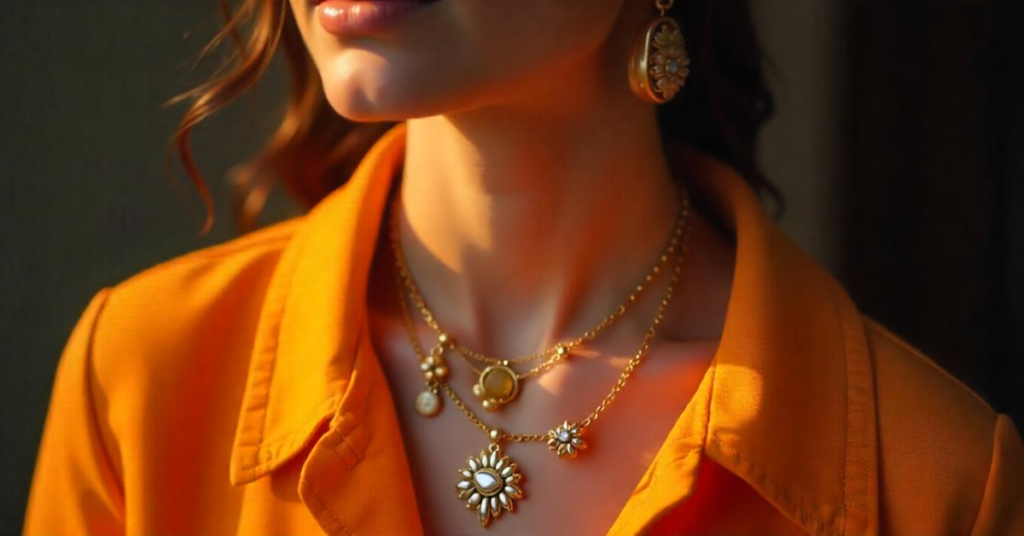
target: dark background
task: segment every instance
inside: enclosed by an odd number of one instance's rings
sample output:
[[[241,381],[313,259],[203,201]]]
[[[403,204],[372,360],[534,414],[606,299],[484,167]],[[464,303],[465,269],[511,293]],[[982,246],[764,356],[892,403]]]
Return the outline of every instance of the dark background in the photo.
[[[840,278],[861,308],[918,347],[985,397],[996,408],[1024,424],[1024,149],[1023,2],[1015,0],[752,0],[756,22],[773,64],[770,77],[779,110],[762,137],[761,158],[768,175],[781,186],[790,206],[781,223],[807,250]],[[191,61],[219,24],[213,0],[154,0],[89,2],[11,2],[0,19],[0,328],[4,350],[0,360],[0,459],[4,463],[0,494],[0,533],[18,533],[57,360],[72,328],[93,293],[156,263],[234,237],[226,173],[256,151],[283,111],[283,64],[274,64],[258,90],[199,129],[193,143],[220,210],[214,232],[200,239],[201,206],[179,168],[171,181],[163,177],[162,154],[182,109],[162,110],[160,103],[203,79],[213,65],[190,71]],[[287,200],[273,197],[264,224],[299,213]]]

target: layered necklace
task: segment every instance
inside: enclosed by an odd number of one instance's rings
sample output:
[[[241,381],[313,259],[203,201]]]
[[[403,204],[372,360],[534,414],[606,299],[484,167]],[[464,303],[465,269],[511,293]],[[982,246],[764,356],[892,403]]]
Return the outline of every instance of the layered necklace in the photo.
[[[425,389],[416,396],[414,404],[417,412],[424,417],[436,416],[442,409],[441,392],[476,426],[487,436],[489,443],[479,456],[470,455],[459,472],[460,479],[454,488],[458,496],[474,513],[484,528],[505,511],[514,512],[515,502],[524,498],[522,475],[517,464],[503,452],[501,442],[544,443],[561,459],[573,459],[586,445],[582,436],[626,385],[635,368],[642,362],[673,294],[688,247],[690,232],[690,208],[688,191],[680,186],[680,208],[669,241],[650,271],[623,302],[597,325],[576,338],[562,342],[535,354],[503,359],[483,354],[464,347],[442,329],[427,306],[411,275],[400,245],[399,222],[400,195],[395,195],[392,203],[389,235],[396,264],[395,283],[404,323],[425,381]],[[446,351],[454,351],[478,376],[471,390],[485,411],[496,411],[516,399],[520,391],[520,382],[537,376],[568,359],[574,349],[597,336],[624,315],[658,276],[666,272],[669,261],[673,261],[669,282],[639,349],[630,360],[610,390],[593,411],[579,421],[564,420],[546,432],[537,434],[513,433],[490,426],[447,384],[450,371],[445,360]],[[407,302],[407,292],[423,318],[436,334],[436,342],[427,353],[421,346]],[[526,371],[517,372],[516,365],[542,361]]]

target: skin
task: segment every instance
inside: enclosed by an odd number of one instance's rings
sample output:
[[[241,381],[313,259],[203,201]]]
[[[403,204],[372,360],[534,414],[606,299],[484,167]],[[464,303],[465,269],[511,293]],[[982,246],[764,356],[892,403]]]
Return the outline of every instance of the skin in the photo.
[[[335,112],[353,121],[408,120],[408,144],[402,178],[402,248],[425,299],[443,327],[464,344],[491,355],[518,357],[580,335],[610,313],[642,278],[665,244],[677,211],[677,183],[668,168],[657,128],[655,105],[639,101],[628,89],[626,61],[638,31],[655,13],[652,0],[443,0],[425,7],[387,32],[337,37],[320,28],[312,3],[290,0],[293,12]],[[698,385],[717,347],[728,300],[734,261],[732,244],[696,214],[691,253],[661,327],[644,362],[620,396],[587,435],[591,446],[577,460],[560,460],[542,444],[506,444],[505,449],[521,466],[527,497],[486,531],[492,534],[593,534],[607,532]],[[382,232],[368,294],[372,337],[396,403],[425,529],[429,533],[467,534],[481,531],[473,515],[461,506],[453,488],[467,455],[478,454],[489,442],[449,401],[440,416],[428,420],[414,414],[411,401],[424,385],[402,325],[391,279],[393,260]],[[540,434],[565,419],[582,419],[605,395],[640,344],[668,281],[660,277],[629,313],[568,363],[524,383],[519,398],[499,414],[484,413],[469,392],[475,375],[452,353],[450,382],[490,424],[506,430]],[[420,339],[428,348],[434,336],[417,316]]]

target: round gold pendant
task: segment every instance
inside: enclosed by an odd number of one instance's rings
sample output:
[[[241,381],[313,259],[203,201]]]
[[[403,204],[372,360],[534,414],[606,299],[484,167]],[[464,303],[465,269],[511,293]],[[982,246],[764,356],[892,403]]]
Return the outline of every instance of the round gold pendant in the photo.
[[[468,456],[465,466],[459,472],[461,479],[455,488],[459,498],[465,500],[467,509],[475,509],[478,520],[484,528],[494,519],[499,517],[503,511],[513,512],[515,507],[514,500],[523,498],[523,493],[520,486],[521,474],[517,472],[517,464],[502,453],[499,445],[492,443],[487,450],[481,452],[479,457]]]
[[[429,390],[425,390],[417,395],[415,399],[415,410],[421,415],[427,417],[432,417],[438,414],[441,408],[441,401],[439,396],[435,393]]]
[[[483,402],[483,407],[489,411],[495,411],[502,405],[512,401],[517,396],[519,388],[519,380],[516,372],[506,365],[494,365],[486,368],[480,373],[477,384],[473,388],[474,395]]]

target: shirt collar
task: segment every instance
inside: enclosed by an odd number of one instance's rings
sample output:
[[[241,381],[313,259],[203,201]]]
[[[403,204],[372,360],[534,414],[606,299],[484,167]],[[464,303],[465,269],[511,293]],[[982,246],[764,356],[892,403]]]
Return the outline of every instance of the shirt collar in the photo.
[[[282,253],[269,284],[258,321],[245,393],[233,448],[230,473],[232,484],[249,483],[281,465],[312,441],[323,422],[336,414],[346,393],[352,390],[353,366],[365,316],[366,292],[370,265],[392,176],[399,170],[405,152],[403,123],[388,131],[372,146],[348,181],[317,204],[306,216]]]
[[[673,168],[684,177],[696,197],[717,214],[736,238],[736,262],[733,285],[719,348],[703,384],[651,468],[679,479],[659,500],[665,509],[689,492],[678,481],[690,481],[692,465],[666,461],[706,455],[747,482],[788,517],[813,533],[877,533],[877,466],[873,372],[859,312],[838,283],[791,240],[769,217],[750,187],[730,166],[685,145],[667,150]],[[230,477],[234,485],[250,482],[283,464],[315,440],[325,425],[355,427],[362,412],[342,411],[347,404],[359,404],[360,383],[369,375],[353,374],[360,338],[365,336],[365,288],[388,194],[404,158],[407,122],[392,126],[368,152],[348,182],[314,206],[283,251],[268,288],[260,314],[244,399],[233,448]],[[621,517],[616,526],[640,530],[658,514]],[[362,459],[364,443],[354,442],[352,457]]]
[[[667,486],[660,493],[665,504],[684,498],[692,491],[694,467],[704,454],[746,481],[789,518],[814,534],[878,534],[878,472],[873,368],[860,313],[841,285],[784,233],[768,215],[748,183],[730,167],[711,156],[681,144],[667,150],[674,171],[684,177],[696,197],[705,203],[734,235],[736,248],[734,279],[719,348],[701,386],[656,458],[663,465],[651,468],[663,482],[667,473],[686,485]],[[638,532],[658,514],[620,518],[624,523],[635,522],[626,533]],[[694,453],[693,463],[676,463]]]

